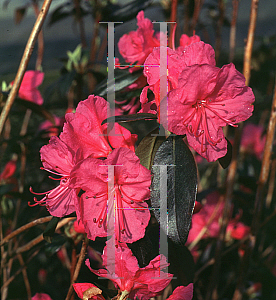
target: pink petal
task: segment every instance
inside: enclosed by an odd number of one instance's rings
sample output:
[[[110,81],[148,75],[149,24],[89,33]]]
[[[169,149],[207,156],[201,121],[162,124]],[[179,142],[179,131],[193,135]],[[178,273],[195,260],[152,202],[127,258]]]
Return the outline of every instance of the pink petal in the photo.
[[[140,11],[137,15],[137,24],[138,28],[137,31],[132,31],[127,34],[123,35],[120,39],[118,43],[119,52],[122,55],[126,62],[133,63],[137,62],[138,65],[142,65],[147,57],[151,52],[153,48],[160,45],[159,40],[153,36],[154,32],[152,22],[148,19],[144,17],[144,12]]]
[[[66,114],[66,122],[64,125],[63,131],[59,137],[71,148],[76,152],[80,147],[83,151],[84,158],[90,156],[88,155],[93,155],[93,157],[106,157],[111,150],[111,149],[103,133],[101,122],[109,116],[107,111],[108,105],[106,101],[102,98],[97,96],[91,95],[88,99],[79,103],[75,113]]]
[[[106,216],[108,201],[108,166],[116,166],[110,170],[114,173],[114,187],[110,193],[114,193],[114,201],[120,210],[115,210],[115,226],[117,239],[126,242],[133,242],[143,237],[145,230],[150,218],[150,215],[147,204],[143,201],[148,199],[150,194],[149,188],[151,181],[151,176],[150,171],[141,165],[139,160],[133,151],[126,148],[117,148],[110,153],[106,160],[101,160],[90,157],[78,163],[71,172],[71,187],[80,188],[86,192],[81,197],[77,207],[77,213],[79,217],[83,222],[86,231],[90,239],[95,239],[96,236],[106,236],[107,232]],[[124,227],[125,232],[121,234],[122,227]]]
[[[83,299],[83,293],[90,288],[94,287],[97,288],[97,286],[96,286],[91,283],[74,283],[73,286],[74,289],[80,299]]]
[[[191,283],[187,286],[180,286],[176,288],[173,292],[173,294],[166,300],[191,300],[193,297],[193,283]]]
[[[180,46],[184,47],[188,46],[193,43],[199,42],[200,41],[200,37],[196,35],[194,35],[190,37],[188,35],[184,34],[182,34],[180,38]]]
[[[52,299],[48,294],[42,293],[36,293],[32,298],[32,300],[52,300]]]
[[[178,87],[168,94],[168,127],[171,132],[179,135],[186,134],[190,146],[209,161],[213,161],[225,155],[227,150],[227,144],[222,131],[222,127],[228,124],[232,126],[238,122],[243,121],[251,116],[253,109],[254,96],[251,89],[245,86],[245,81],[243,75],[236,70],[233,64],[229,64],[220,69],[210,65],[195,65],[184,68],[179,78]],[[191,47],[199,43],[194,43]]]
[[[212,66],[216,66],[215,56],[215,52],[211,45],[205,43],[201,41],[193,43],[192,43],[187,47],[186,47],[182,50],[183,52],[183,63],[182,67],[187,66],[195,65],[197,64],[199,65],[208,64]]]
[[[44,73],[37,71],[26,71],[23,78],[18,94],[19,97],[26,100],[31,101],[39,105],[43,105],[43,99],[39,91],[37,88],[42,82],[44,78]]]
[[[65,175],[69,175],[72,169],[74,164],[73,161],[73,153],[62,140],[61,141],[58,137],[54,136],[49,140],[49,144],[48,144],[44,146],[40,149],[41,160],[45,169],[54,170],[57,172]]]

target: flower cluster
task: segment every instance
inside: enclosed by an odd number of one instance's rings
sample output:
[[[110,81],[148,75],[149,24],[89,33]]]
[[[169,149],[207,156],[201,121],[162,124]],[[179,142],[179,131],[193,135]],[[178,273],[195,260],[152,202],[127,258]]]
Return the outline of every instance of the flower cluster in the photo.
[[[189,145],[197,152],[209,161],[214,161],[221,157],[225,156],[227,149],[227,142],[222,131],[222,127],[227,125],[236,126],[236,124],[247,119],[252,115],[254,98],[252,90],[245,85],[245,79],[243,75],[237,71],[232,63],[224,66],[221,69],[215,66],[215,53],[211,46],[200,41],[192,43],[186,47],[180,47],[175,50],[167,48],[167,74],[160,74],[160,70],[156,66],[160,65],[160,48],[154,48],[152,52],[145,61],[144,74],[147,78],[149,86],[145,87],[141,95],[142,112],[154,112],[150,109],[153,103],[156,105],[159,118],[161,123],[171,132],[178,135],[186,135]],[[168,94],[165,99],[160,99],[160,76],[167,76],[167,84]],[[151,89],[154,94],[154,100],[148,104],[147,89]]]
[[[45,205],[53,216],[62,217],[75,212],[77,217],[76,231],[85,232],[90,240],[94,240],[98,237],[110,237],[105,247],[102,257],[102,268],[98,270],[92,269],[87,259],[86,264],[94,274],[112,280],[119,291],[117,299],[149,299],[160,294],[169,283],[173,275],[162,271],[168,265],[164,256],[160,255],[151,260],[146,267],[140,268],[136,258],[126,244],[135,242],[144,237],[146,228],[150,219],[150,212],[147,202],[150,198],[151,172],[141,164],[135,153],[136,136],[116,122],[111,132],[109,123],[102,122],[110,116],[109,105],[105,99],[92,95],[79,103],[75,113],[66,114],[63,130],[59,136],[52,136],[48,145],[43,146],[40,151],[43,169],[60,178],[52,178],[59,181],[59,186],[47,192],[39,194],[45,196],[40,200],[34,199],[36,205]],[[238,72],[233,64],[226,65],[221,68],[216,67],[215,52],[211,46],[201,41],[199,37],[182,35],[178,48],[160,47],[160,39],[165,37],[161,34],[154,34],[152,22],[144,17],[144,12],[140,11],[137,16],[138,29],[122,36],[118,44],[119,51],[127,63],[144,66],[144,76],[128,88],[144,87],[140,96],[141,108],[140,112],[155,113],[159,122],[167,131],[180,136],[186,135],[189,146],[210,162],[227,155],[227,143],[222,130],[223,126],[229,125],[234,126],[252,116],[254,97],[251,89],[245,85],[245,80],[242,74]],[[188,244],[196,239],[198,234],[216,236],[219,230],[219,218],[222,212],[223,206],[217,199],[216,194],[211,194],[209,203],[202,208],[200,212],[193,217],[193,224],[189,237]],[[74,287],[78,295],[84,299],[103,299],[100,289],[89,283],[75,283]],[[193,284],[176,288],[169,299],[190,300],[193,295]],[[241,238],[245,233],[240,231],[241,223],[233,222],[229,228],[230,235],[234,238]],[[108,248],[114,244],[115,257],[113,263],[108,261]],[[167,92],[165,98],[161,93],[161,82],[165,78],[167,82]],[[167,60],[161,62],[161,51],[167,54]],[[164,73],[160,73],[162,63],[167,64]],[[149,99],[148,90],[152,91],[153,97]],[[211,216],[212,220],[209,224],[207,219]]]
[[[137,137],[119,125],[115,123],[115,136],[107,135],[107,124],[101,125],[103,120],[109,116],[109,105],[102,97],[90,96],[87,100],[80,102],[75,113],[67,113],[63,131],[59,137],[51,137],[49,144],[42,147],[40,152],[44,170],[59,176],[60,184],[55,188],[45,193],[45,197],[40,200],[35,199],[36,204],[45,205],[53,216],[61,217],[76,212],[79,221],[83,223],[89,238],[94,239],[98,236],[107,236],[107,227],[112,225],[107,223],[107,216],[108,206],[113,205],[115,221],[115,233],[117,241],[132,242],[142,238],[150,217],[145,200],[149,199],[149,188],[151,180],[150,171],[141,165],[138,158],[133,151],[135,142]]]

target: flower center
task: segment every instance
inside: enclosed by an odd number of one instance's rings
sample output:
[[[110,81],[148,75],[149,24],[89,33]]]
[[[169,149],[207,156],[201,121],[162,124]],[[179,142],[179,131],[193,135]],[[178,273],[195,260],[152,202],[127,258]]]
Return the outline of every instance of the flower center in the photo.
[[[68,188],[69,180],[70,175],[61,174],[48,169],[42,168],[40,168],[56,175],[63,176],[60,178],[54,178],[50,175],[49,178],[55,180],[59,180],[60,184],[55,188],[51,190],[45,192],[39,193],[33,191],[32,187],[29,188],[30,192],[35,195],[44,196],[41,200],[37,200],[35,196],[33,200],[36,203],[32,204],[29,201],[28,204],[31,207],[38,205],[43,206],[47,206],[45,207],[49,208],[55,205],[67,197],[71,191],[72,190]]]
[[[235,127],[238,127],[233,123],[236,121],[235,119],[231,120],[227,119],[221,115],[220,110],[224,110],[225,104],[217,103],[212,101],[212,99],[202,99],[204,100],[199,100],[191,106],[193,109],[191,113],[183,122],[187,128],[188,132],[194,136],[194,137],[198,138],[202,136],[202,152],[206,151],[207,147],[203,148],[204,140],[211,145],[215,146],[222,141],[222,138],[214,139],[214,137],[211,137],[210,134],[208,122],[212,123],[207,120],[211,118],[217,117],[222,120],[228,125]],[[214,115],[210,117],[210,114],[208,111]]]
[[[109,193],[109,197],[114,200],[114,204],[113,209],[115,221],[115,235],[116,245],[121,240],[123,234],[126,234],[128,236],[132,236],[130,231],[127,223],[127,219],[125,214],[127,210],[132,209],[136,209],[144,203],[144,200],[135,199],[127,195],[124,189],[123,185],[115,184],[113,188]],[[99,228],[101,228],[106,219],[112,218],[111,211],[108,217],[108,203],[107,199],[106,194],[98,194],[91,197],[95,199],[105,197],[102,201],[106,201],[101,210],[98,216],[93,218],[93,222],[98,225]],[[124,203],[128,204],[129,207],[125,207]],[[88,196],[85,197],[88,199]]]

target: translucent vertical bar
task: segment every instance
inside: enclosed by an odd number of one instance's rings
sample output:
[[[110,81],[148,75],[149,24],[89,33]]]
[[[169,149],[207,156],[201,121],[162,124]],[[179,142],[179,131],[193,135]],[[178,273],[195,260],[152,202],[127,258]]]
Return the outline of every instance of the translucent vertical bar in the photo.
[[[115,122],[115,79],[114,72],[115,62],[114,41],[114,24],[117,23],[124,23],[122,22],[99,22],[102,23],[107,23],[108,25],[108,32],[107,36],[108,42],[108,51],[107,58],[108,68],[107,89],[107,101],[109,102],[110,106],[110,114],[108,111],[107,115],[107,118],[110,118],[110,124],[114,124]],[[121,136],[121,134],[116,134],[115,131],[115,126],[112,126],[111,129],[107,129],[107,135],[112,136]]]
[[[160,237],[159,246],[160,251],[159,253],[164,255],[167,259],[168,257],[168,244],[167,240],[168,228],[168,220],[167,199],[167,166],[165,165],[161,165],[159,166],[160,170],[160,224],[167,224],[167,225],[164,231],[160,229]],[[165,270],[163,271],[168,272],[168,268],[167,266]]]
[[[165,131],[166,131],[168,127],[167,112],[167,101],[168,85],[167,74],[168,76],[167,55],[167,23],[165,22],[160,22],[160,34],[162,31],[165,36],[165,38],[160,37],[160,122],[163,126],[162,131],[160,128],[159,135],[165,136]]]
[[[106,267],[111,274],[115,274],[115,229],[114,231],[115,225],[114,203],[114,169],[115,165],[108,165],[108,194],[107,215],[107,237],[111,236],[111,240],[105,245],[107,245],[106,249],[107,265]]]
[[[163,126],[163,127],[160,126],[159,132],[157,135],[160,136],[165,136],[166,134],[168,120],[167,122],[167,95],[168,89],[167,84],[167,73],[168,75],[167,66],[167,39],[168,41],[167,34],[167,24],[170,22],[152,22],[155,23],[159,23],[160,25],[160,60],[159,64],[160,82],[160,107],[159,105],[160,113],[160,124],[164,125]],[[154,137],[156,134],[153,134]]]
[[[108,71],[107,92],[107,100],[110,104],[110,112],[111,124],[115,122],[115,85],[114,66],[115,62],[114,47],[114,22],[108,22],[108,54],[107,58],[108,64]],[[114,125],[109,133],[107,134],[113,136],[115,133],[115,126]]]

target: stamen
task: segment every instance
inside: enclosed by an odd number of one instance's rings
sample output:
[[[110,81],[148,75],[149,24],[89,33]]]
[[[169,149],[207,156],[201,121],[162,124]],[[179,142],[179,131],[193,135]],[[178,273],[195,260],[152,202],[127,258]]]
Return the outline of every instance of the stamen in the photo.
[[[40,167],[41,170],[44,170],[50,173],[60,176],[64,177],[68,177],[68,174],[63,174],[53,171],[49,169],[43,168],[45,167]]]

